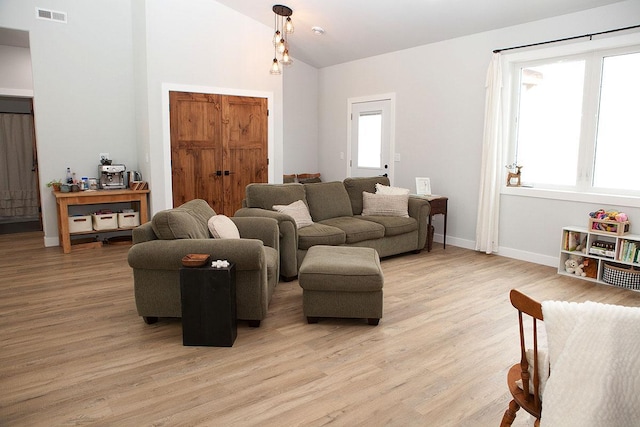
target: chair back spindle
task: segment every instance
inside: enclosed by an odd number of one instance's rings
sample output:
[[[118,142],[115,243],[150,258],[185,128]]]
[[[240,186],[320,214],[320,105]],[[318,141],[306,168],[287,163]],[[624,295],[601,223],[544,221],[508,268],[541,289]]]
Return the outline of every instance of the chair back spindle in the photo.
[[[510,293],[511,304],[518,310],[518,317],[520,341],[520,362],[512,366],[508,373],[507,380],[509,388],[513,398],[503,416],[501,427],[510,426],[515,418],[517,410],[523,408],[537,419],[534,425],[538,426],[542,409],[542,403],[540,397],[540,364],[538,338],[538,321],[543,321],[542,307],[540,303],[514,289]],[[525,317],[531,318],[532,326],[530,340],[526,339],[528,332],[525,327]],[[527,341],[533,344],[533,354],[530,362],[527,356]],[[531,369],[533,373],[533,378],[531,382]],[[521,382],[521,387],[517,384]]]

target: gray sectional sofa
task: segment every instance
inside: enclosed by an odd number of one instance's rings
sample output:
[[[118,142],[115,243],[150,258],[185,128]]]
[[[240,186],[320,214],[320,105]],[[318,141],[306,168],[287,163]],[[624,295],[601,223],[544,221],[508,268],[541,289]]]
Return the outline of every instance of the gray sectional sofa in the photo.
[[[394,216],[363,216],[363,192],[376,193],[376,183],[389,186],[389,178],[380,176],[367,178],[347,178],[342,182],[338,181],[303,184],[251,184],[247,186],[243,207],[235,213],[234,217],[268,217],[278,220],[280,236],[280,271],[283,278],[289,280],[295,278],[308,249],[315,245],[352,246],[369,247],[377,250],[380,258],[412,251],[419,251],[425,246],[430,206],[427,199],[409,196],[408,207],[408,217]],[[292,216],[272,210],[274,205],[288,205],[301,199],[307,205],[313,221],[312,225],[298,229]]]

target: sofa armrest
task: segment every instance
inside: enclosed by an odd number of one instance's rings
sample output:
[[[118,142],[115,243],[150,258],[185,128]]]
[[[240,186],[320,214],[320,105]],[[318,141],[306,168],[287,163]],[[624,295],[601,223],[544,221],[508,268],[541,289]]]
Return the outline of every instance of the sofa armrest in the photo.
[[[258,208],[242,208],[235,212],[234,218],[239,217],[264,217],[274,219],[278,221],[280,240],[279,250],[280,256],[280,274],[286,278],[292,278],[298,275],[297,260],[298,238],[297,227],[295,222],[291,216],[279,212]]]
[[[137,227],[132,230],[132,240],[134,244],[154,240],[158,239],[153,229],[150,221]]]
[[[291,223],[295,227],[296,225],[295,220],[291,216],[275,211],[259,208],[242,208],[236,211],[233,218],[240,217],[261,217],[272,218],[277,220],[279,226],[285,223]],[[297,238],[297,227],[296,229],[296,240]],[[280,232],[281,236],[282,234],[281,230]]]
[[[236,264],[236,270],[261,270],[266,262],[262,241],[255,239],[215,239],[189,239],[167,240],[156,240],[133,244],[128,253],[128,264],[135,269],[162,270],[179,270],[182,266],[182,258],[186,255],[192,253],[210,254],[212,259],[225,259]]]
[[[418,223],[418,242],[419,248],[423,248],[425,246],[428,233],[428,224],[430,209],[430,205],[427,199],[417,196],[409,196],[408,213],[410,217],[416,219]]]
[[[264,245],[279,250],[279,231],[278,222],[276,219],[264,217],[232,217],[231,219],[238,228],[241,238],[257,239],[262,241]]]

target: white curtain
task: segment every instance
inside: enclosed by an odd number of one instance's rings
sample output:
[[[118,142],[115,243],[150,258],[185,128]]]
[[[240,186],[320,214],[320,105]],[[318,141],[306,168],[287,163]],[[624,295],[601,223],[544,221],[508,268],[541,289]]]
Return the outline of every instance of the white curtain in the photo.
[[[498,237],[501,181],[503,164],[503,136],[501,54],[494,53],[488,70],[486,82],[485,116],[483,140],[483,149],[480,182],[478,213],[476,229],[476,250],[485,252],[489,254],[497,252],[499,244]]]
[[[38,199],[33,146],[33,116],[26,114],[4,114],[0,115],[0,217],[38,217]]]

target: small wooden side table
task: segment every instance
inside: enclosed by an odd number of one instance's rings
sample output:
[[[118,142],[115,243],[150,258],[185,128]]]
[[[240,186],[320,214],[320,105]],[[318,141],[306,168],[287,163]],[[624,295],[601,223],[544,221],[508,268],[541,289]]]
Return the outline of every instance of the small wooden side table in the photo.
[[[180,268],[180,279],[183,338],[183,346],[208,346],[231,347],[237,336],[235,264],[231,263],[228,267],[217,268],[209,266],[192,268]]]
[[[444,215],[443,245],[443,249],[446,249],[446,240],[447,220],[448,198],[443,196],[433,195],[429,196],[424,196],[429,202],[431,206],[428,222],[428,227],[427,250],[429,253],[431,251],[433,244],[433,238],[434,230],[432,226],[432,216],[440,214]]]

